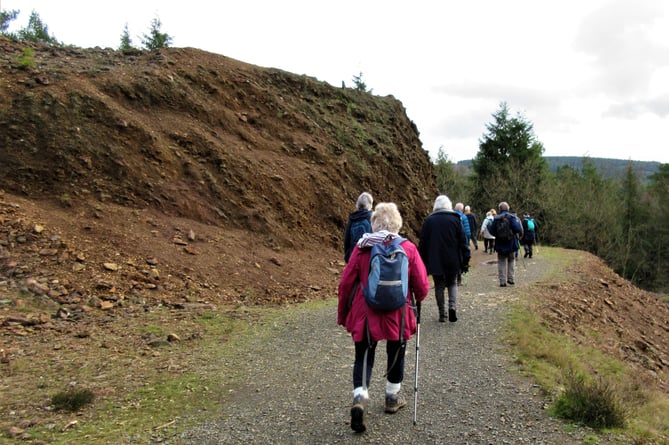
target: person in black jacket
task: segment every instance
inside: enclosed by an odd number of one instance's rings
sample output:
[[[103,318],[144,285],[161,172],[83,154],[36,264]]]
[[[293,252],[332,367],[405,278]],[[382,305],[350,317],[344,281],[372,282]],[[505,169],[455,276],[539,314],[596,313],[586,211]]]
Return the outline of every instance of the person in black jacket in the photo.
[[[523,236],[521,242],[523,246],[524,250],[524,258],[532,258],[533,254],[533,246],[536,240],[536,235],[537,225],[535,220],[531,216],[528,212],[523,214],[522,224],[523,230]]]
[[[344,259],[347,264],[349,260],[356,243],[363,234],[372,232],[371,220],[373,201],[372,195],[367,192],[363,192],[358,197],[355,211],[349,214],[348,221],[344,233]]]
[[[439,321],[443,323],[446,319],[445,302],[445,290],[448,290],[448,318],[451,323],[457,321],[457,275],[468,272],[471,255],[469,244],[459,213],[453,211],[451,199],[444,195],[439,195],[434,202],[433,212],[424,220],[420,234],[419,251],[425,265],[428,274],[433,276],[436,300],[439,312]]]

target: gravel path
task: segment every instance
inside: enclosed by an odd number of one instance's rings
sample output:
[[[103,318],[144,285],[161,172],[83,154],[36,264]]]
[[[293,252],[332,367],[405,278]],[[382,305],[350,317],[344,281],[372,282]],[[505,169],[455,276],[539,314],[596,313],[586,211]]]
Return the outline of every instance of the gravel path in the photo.
[[[409,404],[393,416],[383,413],[385,381],[382,377],[385,364],[385,348],[381,347],[370,388],[370,403],[366,412],[367,433],[357,434],[350,429],[351,381],[353,346],[349,336],[342,327],[336,326],[336,306],[334,300],[323,307],[287,311],[279,320],[271,338],[257,338],[248,350],[246,384],[235,390],[214,418],[172,439],[172,444],[331,444],[349,443],[374,444],[580,444],[589,430],[569,428],[545,414],[538,387],[512,371],[511,359],[500,350],[499,331],[506,302],[513,300],[515,291],[539,279],[548,268],[547,260],[540,257],[518,262],[515,287],[499,288],[497,282],[495,256],[484,255],[480,250],[475,253],[472,270],[460,290],[457,323],[439,323],[432,289],[423,306],[420,341],[417,424],[413,425],[413,405],[415,365],[415,338],[408,343],[406,375],[402,390]],[[614,438],[600,437],[599,444],[606,443]]]

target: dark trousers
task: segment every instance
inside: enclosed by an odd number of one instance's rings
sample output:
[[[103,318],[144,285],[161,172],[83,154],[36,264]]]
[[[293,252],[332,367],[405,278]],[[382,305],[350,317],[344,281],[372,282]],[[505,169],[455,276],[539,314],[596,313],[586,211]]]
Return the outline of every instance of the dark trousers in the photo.
[[[445,295],[448,291],[448,309],[456,309],[457,299],[457,290],[456,281],[458,277],[457,273],[449,276],[434,275],[433,279],[435,287],[435,295],[440,317],[444,317],[446,313],[445,308]]]
[[[495,239],[484,238],[484,242],[485,250],[492,253],[494,250]]]
[[[524,241],[524,253],[525,251],[524,257],[528,257],[532,258],[533,251],[533,247],[534,241],[526,241],[528,240]]]
[[[353,369],[353,382],[354,388],[363,386],[363,367],[365,353],[367,350],[367,357],[366,382],[369,387],[375,360],[375,353],[378,342],[374,342],[370,345],[365,337],[364,341],[355,342],[355,359]],[[401,383],[404,377],[406,342],[395,341],[386,340],[387,366],[387,378],[390,383]]]

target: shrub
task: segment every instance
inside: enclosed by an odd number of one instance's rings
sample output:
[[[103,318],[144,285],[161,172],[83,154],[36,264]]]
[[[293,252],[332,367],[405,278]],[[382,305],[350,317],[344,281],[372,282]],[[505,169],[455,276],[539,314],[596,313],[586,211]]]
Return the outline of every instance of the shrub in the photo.
[[[22,50],[22,55],[17,58],[17,62],[20,68],[25,69],[33,67],[36,65],[34,58],[35,52],[33,48],[27,47]]]
[[[553,409],[556,415],[564,419],[577,422],[597,429],[610,428],[621,428],[625,426],[627,414],[614,387],[609,382],[602,379],[588,379],[585,375],[569,371],[566,375],[565,389],[555,402]]]
[[[58,393],[53,396],[51,401],[56,411],[57,410],[63,410],[73,412],[77,411],[86,405],[90,404],[94,400],[94,395],[92,391],[88,389],[79,389],[75,390],[71,390]]]

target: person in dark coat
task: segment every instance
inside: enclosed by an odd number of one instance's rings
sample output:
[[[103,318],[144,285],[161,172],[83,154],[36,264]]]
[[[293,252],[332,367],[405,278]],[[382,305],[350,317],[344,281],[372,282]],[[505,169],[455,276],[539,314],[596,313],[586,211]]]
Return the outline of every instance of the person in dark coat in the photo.
[[[507,202],[500,202],[498,206],[499,212],[495,217],[489,229],[490,233],[495,237],[495,249],[497,253],[498,263],[498,276],[501,287],[515,284],[514,278],[515,272],[515,259],[519,246],[519,238],[522,238],[523,232],[522,226],[517,216],[509,211],[510,208]],[[509,239],[503,239],[498,232],[500,224],[500,219],[507,218],[510,224],[512,235]]]
[[[455,212],[458,213],[461,219],[467,240],[469,246],[469,241],[471,237],[471,229],[469,219],[464,212],[464,204],[460,202],[455,204],[454,209]],[[457,278],[457,285],[460,286],[462,285],[462,272],[459,272]]]
[[[457,321],[457,276],[468,271],[471,254],[469,247],[469,242],[463,226],[460,214],[453,210],[451,201],[446,195],[440,195],[435,200],[432,213],[424,220],[420,234],[419,251],[427,270],[428,274],[433,276],[436,300],[439,312],[439,321],[443,323],[446,319],[445,304],[445,291],[448,290],[448,319],[452,322]]]
[[[411,305],[412,293],[417,305],[424,300],[429,291],[429,282],[425,268],[416,246],[409,240],[402,241],[400,245],[404,250],[408,259],[408,274],[409,280],[405,306],[396,310],[380,312],[368,307],[362,290],[367,287],[370,268],[371,246],[397,237],[402,225],[402,219],[395,203],[379,203],[372,215],[372,223],[373,233],[366,234],[358,242],[354,248],[349,261],[342,272],[338,290],[337,324],[344,326],[351,335],[355,349],[355,356],[353,368],[353,405],[351,409],[351,428],[358,433],[365,431],[364,413],[369,397],[367,384],[371,379],[377,343],[382,340],[386,340],[386,351],[388,367],[386,374],[385,397],[385,412],[391,414],[406,406],[406,399],[399,393],[404,376],[406,343],[417,331],[417,320]]]
[[[345,262],[349,261],[352,251],[360,237],[365,233],[369,233],[372,231],[371,224],[371,220],[373,201],[372,195],[367,192],[363,192],[358,197],[355,211],[349,214],[348,221],[344,233],[344,258]]]
[[[523,230],[523,236],[521,242],[523,246],[524,250],[524,258],[532,258],[533,254],[533,246],[536,240],[536,234],[537,226],[536,221],[532,218],[530,214],[526,212],[523,216],[522,222]]]

